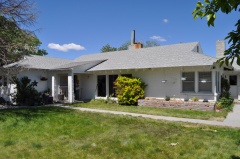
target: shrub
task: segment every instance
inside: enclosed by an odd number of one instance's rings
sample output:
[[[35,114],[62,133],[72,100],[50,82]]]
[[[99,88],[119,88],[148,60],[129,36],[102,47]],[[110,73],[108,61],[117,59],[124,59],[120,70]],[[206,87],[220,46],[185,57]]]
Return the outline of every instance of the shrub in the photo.
[[[37,102],[38,104],[40,97],[40,96],[36,89],[33,87],[37,86],[37,82],[35,81],[31,82],[31,81],[32,80],[25,76],[26,77],[20,78],[22,79],[14,78],[13,77],[13,81],[16,85],[17,92],[12,95],[13,96],[13,100],[15,100],[18,105],[27,105],[25,106],[33,105]]]
[[[170,96],[165,96],[164,100],[165,98],[165,101],[170,101]]]
[[[120,76],[115,80],[114,84],[116,88],[116,94],[118,99],[118,103],[122,105],[137,105],[138,98],[139,99],[145,98],[144,97],[144,89],[146,86],[147,85],[143,82],[142,82],[140,78],[132,77],[126,77]]]
[[[230,85],[228,80],[222,77],[221,78],[221,93],[220,98],[225,97],[226,98],[230,98],[230,94],[229,89],[230,91]]]
[[[192,97],[191,100],[195,102],[199,101],[199,98],[197,97]]]
[[[216,109],[224,109],[230,111],[232,110],[233,100],[231,97],[227,98],[225,97],[221,97],[223,98],[220,98],[216,104]]]

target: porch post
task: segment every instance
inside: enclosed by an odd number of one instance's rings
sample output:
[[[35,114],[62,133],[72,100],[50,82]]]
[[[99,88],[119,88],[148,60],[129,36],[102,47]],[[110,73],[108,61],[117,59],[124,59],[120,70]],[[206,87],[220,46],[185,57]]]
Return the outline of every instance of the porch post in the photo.
[[[106,75],[106,97],[109,97],[109,77],[110,76]]]
[[[217,95],[216,82],[216,71],[212,71],[212,92],[214,96],[214,101],[217,101],[217,97],[218,93]]]
[[[57,95],[56,88],[56,74],[52,75],[52,86],[51,90],[53,99],[56,100],[56,93]]]
[[[74,92],[73,89],[74,91],[73,86],[73,74],[72,69],[68,74],[68,101],[69,103],[73,103],[74,101]]]
[[[237,92],[238,96],[238,100],[240,100],[240,75],[237,75],[237,82],[238,94]]]
[[[198,84],[199,84],[198,80],[199,81],[198,77],[198,73],[199,72],[195,71],[195,93],[198,93],[199,89]]]

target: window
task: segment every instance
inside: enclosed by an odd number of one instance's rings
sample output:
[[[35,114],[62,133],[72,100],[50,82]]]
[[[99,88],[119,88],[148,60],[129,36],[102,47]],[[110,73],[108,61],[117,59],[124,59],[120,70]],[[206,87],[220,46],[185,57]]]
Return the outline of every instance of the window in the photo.
[[[114,87],[114,83],[118,76],[119,75],[109,75],[109,96],[116,97],[115,88]]]
[[[237,76],[235,75],[230,75],[229,78],[230,85],[237,85]]]
[[[98,95],[100,97],[106,97],[106,76],[104,75],[101,75],[97,76],[97,81]]]
[[[195,77],[194,72],[183,72],[182,75],[182,91],[185,92],[194,92],[195,84]]]
[[[199,72],[199,92],[212,92],[212,76],[211,72]]]
[[[0,76],[0,86],[7,86],[7,77],[5,76]]]

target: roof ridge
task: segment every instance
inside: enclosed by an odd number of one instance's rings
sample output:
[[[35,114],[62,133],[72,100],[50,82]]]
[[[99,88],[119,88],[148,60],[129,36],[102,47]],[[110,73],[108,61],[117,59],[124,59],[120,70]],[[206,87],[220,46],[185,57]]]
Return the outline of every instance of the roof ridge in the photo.
[[[90,54],[88,54],[82,55],[74,59],[74,61],[75,61],[81,58],[81,57],[92,56],[97,56],[95,55],[103,56],[110,55],[118,53],[130,52],[133,51],[133,52],[142,51],[150,50],[158,48],[171,47],[175,47],[179,45],[195,44],[201,43],[199,42],[186,42],[188,43],[183,43],[171,44],[165,45],[155,46],[151,47],[143,48],[128,50],[129,49],[125,50],[115,51],[105,52],[101,53],[101,52]],[[104,54],[102,55],[99,54]]]

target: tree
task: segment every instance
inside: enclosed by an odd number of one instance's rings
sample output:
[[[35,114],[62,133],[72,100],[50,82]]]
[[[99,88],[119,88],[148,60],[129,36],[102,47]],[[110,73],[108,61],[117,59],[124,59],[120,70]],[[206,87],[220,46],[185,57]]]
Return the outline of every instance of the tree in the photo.
[[[38,83],[35,81],[31,82],[31,81],[32,80],[25,76],[20,79],[16,78],[16,77],[12,80],[16,85],[16,92],[12,94],[13,99],[18,105],[22,105],[33,106],[36,101],[37,103],[40,99],[40,96],[38,92],[35,88],[36,87]]]
[[[41,44],[40,40],[36,37],[33,31],[28,30],[22,27],[27,27],[33,25],[36,20],[36,13],[33,6],[34,3],[29,0],[1,0],[0,3],[0,66],[2,66],[19,60],[25,55],[31,54],[38,55],[47,55],[47,51],[39,48]]]
[[[146,41],[143,45],[144,48],[152,47],[156,46],[160,46],[160,44],[158,42],[154,41]],[[119,47],[118,50],[119,51],[124,50],[128,50],[128,46],[132,44],[130,43],[132,42],[128,41],[126,42]]]
[[[101,53],[108,52],[117,51],[117,48],[113,47],[112,47],[108,44],[107,44],[101,48]]]
[[[240,5],[240,0],[204,0],[204,3],[200,2],[201,1],[197,2],[196,7],[192,13],[192,14],[196,20],[199,16],[201,19],[205,17],[207,18],[207,24],[210,28],[210,26],[214,26],[214,22],[216,18],[216,13],[220,11],[226,14],[228,14],[232,12],[233,11],[240,11],[240,9],[238,9],[239,3]],[[224,52],[224,57],[219,59],[218,61],[221,67],[225,62],[226,65],[233,64],[235,57],[237,60],[237,64],[240,65],[240,18],[235,25],[236,26],[236,30],[231,30],[233,31],[229,32],[225,39],[226,40],[228,40],[228,43],[231,44],[229,48]]]
[[[118,51],[124,50],[128,50],[129,45],[131,45],[131,41],[127,41],[121,45],[118,49]]]
[[[106,52],[115,51],[128,50],[129,45],[131,45],[131,41],[126,41],[126,42],[122,44],[119,48],[112,47],[108,44],[102,47],[101,52]],[[146,41],[144,45],[143,43],[143,47],[145,48],[149,47],[160,46],[160,44],[158,42],[154,41]]]

